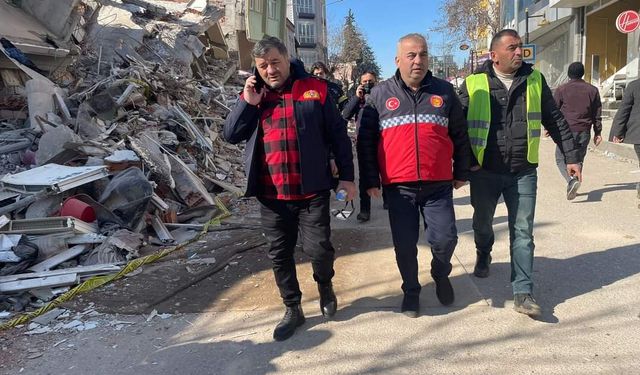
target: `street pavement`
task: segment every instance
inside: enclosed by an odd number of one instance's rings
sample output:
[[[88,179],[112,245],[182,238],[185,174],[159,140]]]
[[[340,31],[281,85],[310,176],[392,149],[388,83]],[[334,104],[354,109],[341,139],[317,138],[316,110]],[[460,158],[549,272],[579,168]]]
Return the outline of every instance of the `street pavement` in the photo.
[[[270,270],[260,271],[230,286],[205,313],[179,315],[148,321],[142,316],[118,316],[113,318],[134,322],[117,331],[112,327],[103,327],[69,336],[50,334],[38,337],[40,356],[5,367],[6,374],[174,374],[598,374],[640,374],[640,211],[635,188],[640,175],[637,163],[628,162],[596,150],[587,154],[583,184],[575,201],[566,201],[566,186],[555,165],[553,142],[547,139],[542,142],[535,230],[536,254],[534,269],[535,293],[544,313],[538,321],[512,311],[507,216],[504,204],[499,205],[495,218],[496,241],[490,278],[480,280],[471,275],[475,259],[468,185],[454,193],[460,239],[454,255],[451,279],[457,296],[453,306],[443,307],[438,303],[429,273],[430,252],[421,236],[420,259],[422,289],[420,318],[412,319],[399,313],[401,290],[386,213],[380,201],[374,201],[371,221],[360,225],[355,220],[355,214],[347,221],[334,220],[333,242],[337,252],[335,285],[340,307],[334,321],[325,321],[319,312],[317,291],[307,261],[298,266],[307,322],[286,342],[273,342],[272,330],[284,313]],[[35,338],[20,335],[15,342],[24,345]]]

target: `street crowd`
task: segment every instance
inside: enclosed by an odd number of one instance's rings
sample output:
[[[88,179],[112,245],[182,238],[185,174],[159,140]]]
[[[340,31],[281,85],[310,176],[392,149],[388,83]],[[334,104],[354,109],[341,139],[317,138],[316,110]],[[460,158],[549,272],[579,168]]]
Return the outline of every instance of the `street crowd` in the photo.
[[[579,61],[568,66],[569,81],[552,92],[541,72],[522,60],[522,40],[515,30],[505,29],[492,36],[489,60],[466,78],[458,92],[450,83],[433,76],[428,67],[428,47],[424,36],[414,33],[402,36],[397,43],[395,76],[381,82],[373,71],[363,73],[352,98],[346,98],[341,87],[329,79],[329,69],[321,62],[315,63],[308,72],[299,60],[290,58],[286,46],[277,38],[267,37],[256,43],[252,53],[256,72],[246,80],[240,99],[225,121],[224,139],[231,143],[245,142],[245,170],[248,180],[245,195],[259,200],[263,230],[269,244],[268,255],[286,312],[272,334],[277,341],[288,339],[305,322],[294,256],[298,236],[310,259],[320,298],[320,311],[328,320],[335,315],[339,304],[332,285],[335,252],[331,242],[331,189],[347,202],[360,197],[359,223],[370,220],[372,199],[382,198],[387,209],[397,264],[402,280],[403,300],[399,310],[408,317],[420,316],[417,247],[421,224],[432,253],[431,274],[436,286],[436,298],[446,307],[454,302],[455,294],[449,278],[452,268],[451,259],[458,240],[452,191],[470,183],[476,261],[473,274],[481,279],[489,276],[494,238],[493,219],[501,196],[507,208],[511,261],[511,278],[515,311],[535,318],[543,313],[534,296],[533,268],[535,247],[533,234],[540,138],[548,135],[557,145],[556,159],[560,172],[567,182],[567,199],[574,200],[582,180],[582,167],[589,142],[602,143],[601,106],[598,89],[582,80],[585,68]],[[612,141],[633,144],[640,160],[640,96],[640,81],[629,84],[612,127]],[[356,122],[356,153],[359,169],[357,187],[352,143],[345,126],[350,119]]]

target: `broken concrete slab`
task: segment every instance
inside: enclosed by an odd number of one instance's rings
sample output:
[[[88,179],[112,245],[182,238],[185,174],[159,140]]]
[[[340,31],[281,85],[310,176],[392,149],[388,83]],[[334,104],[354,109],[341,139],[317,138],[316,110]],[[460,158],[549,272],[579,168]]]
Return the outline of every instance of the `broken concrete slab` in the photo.
[[[76,245],[49,258],[42,262],[35,264],[26,270],[33,272],[38,272],[47,271],[69,260],[77,257],[89,249],[87,245]]]
[[[118,264],[123,263],[130,259],[138,258],[138,251],[144,244],[143,235],[122,229],[117,231],[110,236],[100,245],[88,253],[86,257],[81,258],[82,265],[107,264]]]
[[[95,17],[96,22],[92,24],[88,25],[88,37],[95,42],[93,46],[97,51],[102,46],[102,55],[101,60],[109,64],[116,60],[120,61],[117,52],[127,46],[133,49],[137,48],[142,45],[145,32],[143,28],[134,22],[132,13],[119,7],[110,5],[103,5],[97,10],[98,14]]]
[[[64,146],[68,143],[80,142],[81,138],[66,126],[58,126],[60,127],[50,129],[42,135],[39,144],[38,149],[36,152],[36,164],[39,166],[46,164],[50,159],[64,150]]]
[[[49,324],[50,322],[54,320],[67,311],[66,309],[56,308],[55,308],[40,316],[33,319],[32,322],[43,326]]]

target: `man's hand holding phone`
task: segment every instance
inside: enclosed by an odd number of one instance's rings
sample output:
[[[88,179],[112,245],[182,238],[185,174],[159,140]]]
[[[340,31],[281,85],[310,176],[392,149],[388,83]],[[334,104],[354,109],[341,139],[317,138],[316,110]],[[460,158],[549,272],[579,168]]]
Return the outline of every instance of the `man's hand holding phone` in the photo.
[[[245,83],[243,95],[244,99],[247,103],[255,106],[259,104],[264,94],[264,82],[258,79],[257,75],[252,75],[247,79]]]

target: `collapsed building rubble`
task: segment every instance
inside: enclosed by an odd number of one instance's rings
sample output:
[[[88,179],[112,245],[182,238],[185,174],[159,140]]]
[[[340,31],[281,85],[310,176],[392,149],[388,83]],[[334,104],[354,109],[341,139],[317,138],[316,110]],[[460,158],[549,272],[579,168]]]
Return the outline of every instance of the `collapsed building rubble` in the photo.
[[[32,60],[16,41],[13,55],[1,47],[0,79],[0,310],[17,311],[53,299],[88,278],[120,271],[127,262],[162,246],[174,245],[194,236],[209,221],[227,211],[223,203],[240,196],[246,183],[242,167],[242,147],[224,143],[219,136],[224,118],[235,103],[242,86],[235,60],[230,59],[218,21],[222,11],[204,0],[190,2],[127,0],[77,1],[64,1],[73,20],[66,26],[65,57],[76,54],[63,69],[37,65],[41,60]],[[10,12],[26,17],[14,6]]]

